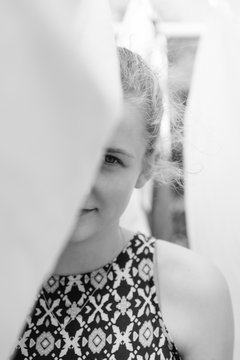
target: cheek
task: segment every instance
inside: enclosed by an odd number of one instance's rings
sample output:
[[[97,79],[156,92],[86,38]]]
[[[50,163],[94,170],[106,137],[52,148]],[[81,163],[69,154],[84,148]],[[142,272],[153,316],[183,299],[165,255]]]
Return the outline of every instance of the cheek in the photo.
[[[98,177],[94,187],[93,186],[92,193],[93,199],[95,198],[97,204],[102,211],[101,213],[102,215],[107,214],[111,216],[111,212],[116,215],[124,212],[136,183],[139,173],[138,169],[135,167],[131,168],[119,169],[115,169],[111,172],[109,171],[101,172]]]
[[[116,212],[121,213],[124,211],[128,203],[133,191],[136,181],[133,181],[133,179],[129,179],[119,178],[111,182],[108,187],[107,192],[107,197],[109,202],[111,206]]]

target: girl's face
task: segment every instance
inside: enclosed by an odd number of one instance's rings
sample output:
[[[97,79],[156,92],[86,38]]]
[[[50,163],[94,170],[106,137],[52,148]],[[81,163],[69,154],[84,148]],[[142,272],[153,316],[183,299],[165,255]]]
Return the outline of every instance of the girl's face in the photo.
[[[144,120],[141,114],[134,105],[125,102],[123,119],[118,126],[107,146],[103,160],[94,184],[79,215],[78,221],[75,233],[75,237],[77,241],[81,241],[114,227],[118,227],[120,217],[126,208],[134,187],[142,187],[146,180],[146,173],[144,157],[146,145],[144,137]]]

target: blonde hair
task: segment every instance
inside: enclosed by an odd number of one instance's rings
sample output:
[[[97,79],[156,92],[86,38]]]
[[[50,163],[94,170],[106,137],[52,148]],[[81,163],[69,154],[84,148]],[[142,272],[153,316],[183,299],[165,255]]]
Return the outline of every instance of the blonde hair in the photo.
[[[132,102],[139,108],[143,115],[146,123],[146,157],[151,163],[152,176],[161,183],[172,182],[181,183],[182,175],[182,169],[178,161],[173,161],[170,159],[166,158],[160,136],[161,130],[161,122],[164,108],[163,101],[163,96],[160,85],[158,76],[146,63],[140,55],[125,48],[119,47],[118,52],[120,63],[120,69],[122,86],[125,99]],[[174,106],[172,101],[170,111],[172,133],[171,138],[171,145],[173,150],[179,148],[182,143],[182,127],[180,127],[182,115],[182,108],[179,103]]]

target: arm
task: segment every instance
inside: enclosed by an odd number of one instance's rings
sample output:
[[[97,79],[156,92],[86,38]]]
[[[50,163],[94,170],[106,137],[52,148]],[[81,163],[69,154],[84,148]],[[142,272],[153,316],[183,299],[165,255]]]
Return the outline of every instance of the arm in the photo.
[[[179,351],[182,356],[183,360],[232,360],[233,346],[233,322],[232,307],[228,287],[225,280],[219,270],[198,255],[189,250],[183,248],[163,241],[158,241],[156,247],[156,262],[157,288],[160,305],[167,328],[172,336]]]

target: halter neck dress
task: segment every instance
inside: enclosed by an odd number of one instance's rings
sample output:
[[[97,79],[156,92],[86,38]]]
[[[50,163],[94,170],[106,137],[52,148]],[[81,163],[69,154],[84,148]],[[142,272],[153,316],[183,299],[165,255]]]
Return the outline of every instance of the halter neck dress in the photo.
[[[153,274],[153,258],[156,239],[137,233],[117,257],[110,263],[92,272],[78,275],[53,275],[44,284],[37,298],[31,314],[27,319],[24,329],[16,347],[12,360],[44,360],[48,359],[57,360],[105,360],[181,360],[179,352],[171,339],[164,323],[157,298]]]

